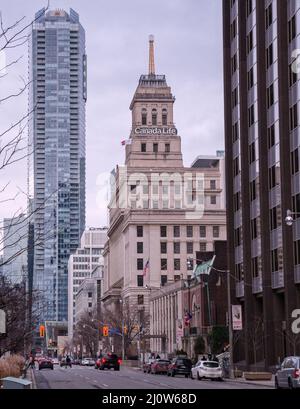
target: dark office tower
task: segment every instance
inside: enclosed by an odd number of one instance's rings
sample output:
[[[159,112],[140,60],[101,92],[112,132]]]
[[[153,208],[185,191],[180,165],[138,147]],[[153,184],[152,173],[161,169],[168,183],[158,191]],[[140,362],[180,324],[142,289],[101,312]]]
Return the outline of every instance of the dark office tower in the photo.
[[[254,366],[270,368],[286,355],[300,354],[300,344],[292,330],[292,312],[300,306],[300,214],[294,217],[293,226],[287,226],[285,220],[288,208],[300,213],[300,187],[299,158],[300,136],[299,94],[300,78],[292,69],[293,52],[300,40],[300,6],[297,0],[223,0],[224,42],[225,116],[226,160],[229,262],[232,275],[232,303],[242,305],[244,329],[242,333],[235,332],[234,360],[247,367]]]
[[[47,11],[43,9],[36,14],[31,36],[29,56],[30,58],[29,69],[31,84],[29,101],[30,109],[33,114],[29,132],[29,144],[33,149],[32,160],[29,164],[30,180],[30,192],[34,199],[34,288],[42,291],[45,302],[41,321],[67,321],[68,313],[68,257],[78,248],[85,225],[85,126],[86,78],[85,32],[79,21],[79,15],[71,9],[69,14],[62,10]]]

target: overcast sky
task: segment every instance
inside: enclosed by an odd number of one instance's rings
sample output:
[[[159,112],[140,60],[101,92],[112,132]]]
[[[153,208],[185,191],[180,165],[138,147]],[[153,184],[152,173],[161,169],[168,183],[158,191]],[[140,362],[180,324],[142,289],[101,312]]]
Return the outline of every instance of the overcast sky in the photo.
[[[222,39],[221,0],[63,0],[51,0],[51,9],[62,8],[68,11],[71,6],[79,13],[81,22],[86,31],[86,43],[88,58],[88,87],[86,144],[87,148],[87,176],[86,185],[87,207],[87,226],[99,226],[107,223],[107,212],[97,204],[97,175],[109,172],[118,164],[124,164],[124,149],[121,145],[121,140],[128,138],[131,126],[131,114],[129,106],[140,76],[147,73],[148,65],[148,34],[155,34],[155,58],[157,74],[165,74],[175,96],[174,119],[182,140],[182,146],[185,165],[190,165],[196,156],[206,154],[213,154],[224,147],[223,128]],[[5,23],[10,24],[24,15],[29,20],[33,18],[35,12],[46,4],[39,0],[1,0],[0,8]],[[22,78],[27,79],[27,46],[8,55],[8,62],[18,54],[24,55],[22,60],[0,84],[0,97],[11,91],[16,91],[22,86]],[[6,196],[13,197],[16,191],[27,189],[26,160],[9,168],[5,173],[0,174],[1,184],[11,181]],[[0,106],[0,134],[7,125],[16,121],[27,110],[27,96]],[[11,216],[15,210],[24,207],[25,197],[22,193],[13,201],[0,204],[0,218]]]

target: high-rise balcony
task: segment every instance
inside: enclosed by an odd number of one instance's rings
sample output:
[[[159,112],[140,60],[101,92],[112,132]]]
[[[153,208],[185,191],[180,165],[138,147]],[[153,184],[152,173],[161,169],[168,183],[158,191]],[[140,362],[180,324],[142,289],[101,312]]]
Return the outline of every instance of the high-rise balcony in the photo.
[[[261,293],[263,291],[262,282],[262,277],[260,276],[256,277],[254,277],[252,283],[252,293],[255,294]]]
[[[241,281],[236,283],[236,296],[237,298],[241,298],[244,297],[244,281]]]
[[[272,288],[275,289],[283,288],[284,286],[284,275],[283,271],[272,272]]]

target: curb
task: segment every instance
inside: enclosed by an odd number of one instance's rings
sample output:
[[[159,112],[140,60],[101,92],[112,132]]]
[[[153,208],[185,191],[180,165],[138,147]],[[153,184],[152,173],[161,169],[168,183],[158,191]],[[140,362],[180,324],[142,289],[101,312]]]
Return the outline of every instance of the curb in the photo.
[[[31,367],[30,372],[30,377],[29,377],[32,383],[32,385],[31,389],[37,389],[37,386],[35,376],[34,371]]]
[[[261,383],[248,381],[238,381],[229,379],[225,379],[226,384],[227,383],[231,383],[239,385],[243,385],[244,384],[248,385],[252,385],[264,387],[272,389],[274,388],[274,385],[269,385]]]

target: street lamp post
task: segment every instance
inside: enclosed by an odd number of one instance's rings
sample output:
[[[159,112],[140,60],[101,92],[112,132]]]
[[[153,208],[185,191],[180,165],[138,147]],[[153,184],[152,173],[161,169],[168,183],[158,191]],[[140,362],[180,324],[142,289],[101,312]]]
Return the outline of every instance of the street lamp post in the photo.
[[[288,209],[287,212],[285,220],[286,225],[290,227],[293,226],[295,220],[293,216],[297,216],[296,217],[300,216],[300,213],[298,212],[292,212],[292,211]]]

